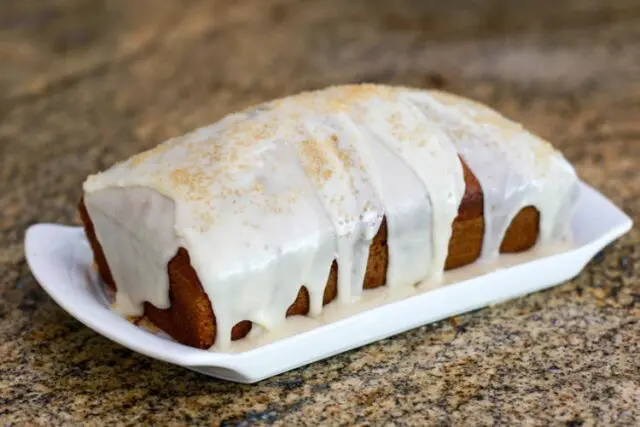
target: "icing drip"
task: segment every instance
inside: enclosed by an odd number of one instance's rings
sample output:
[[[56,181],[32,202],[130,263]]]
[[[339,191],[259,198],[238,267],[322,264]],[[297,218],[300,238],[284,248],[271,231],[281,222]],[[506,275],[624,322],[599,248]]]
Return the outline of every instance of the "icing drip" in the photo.
[[[323,292],[333,260],[338,262],[338,304],[350,304],[360,298],[370,246],[384,216],[387,221],[389,261],[386,280],[388,289],[405,289],[422,282],[435,287],[442,277],[453,222],[465,190],[459,153],[479,180],[485,199],[485,232],[482,255],[486,259],[496,256],[506,228],[522,207],[533,205],[541,212],[539,245],[545,245],[566,237],[577,185],[574,170],[554,148],[487,107],[448,94],[372,85],[356,85],[329,88],[269,102],[226,117],[215,124],[168,141],[85,181],[85,202],[118,287],[116,307],[126,315],[141,315],[146,300],[163,309],[169,306],[166,264],[181,246],[187,249],[193,266],[212,305],[217,324],[216,347],[228,347],[232,327],[244,319],[270,331],[282,325],[301,285],[310,292],[310,317],[322,312]]]
[[[493,259],[499,255],[499,248],[508,227],[520,210],[527,206],[536,206],[541,213],[538,245],[546,245],[556,237],[566,237],[571,218],[566,209],[575,202],[576,178],[574,170],[562,156],[558,155],[550,144],[525,131],[519,124],[512,122],[485,106],[447,94],[436,92],[430,93],[418,92],[412,97],[413,101],[427,116],[437,121],[476,176],[483,191],[485,227],[481,257],[485,259]]]
[[[362,136],[345,113],[318,119],[312,117],[304,118],[305,140],[295,146],[301,160],[312,177],[316,174],[315,168],[319,167],[323,170],[313,180],[316,190],[333,225],[336,237],[336,259],[338,263],[338,297],[340,302],[347,303],[360,295],[367,262],[370,244],[378,229],[382,218],[382,208],[375,185],[371,182],[370,175],[375,175],[375,165],[365,156],[359,155],[363,148]]]

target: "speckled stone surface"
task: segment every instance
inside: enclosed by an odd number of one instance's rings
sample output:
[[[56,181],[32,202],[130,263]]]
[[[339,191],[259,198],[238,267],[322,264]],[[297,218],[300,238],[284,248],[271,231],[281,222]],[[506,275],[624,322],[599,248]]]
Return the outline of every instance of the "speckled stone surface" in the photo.
[[[295,425],[640,425],[640,232],[637,227],[595,258],[578,278],[553,289],[421,328],[250,386],[221,382],[132,353],[89,330],[64,312],[40,289],[25,265],[22,240],[26,226],[38,222],[73,223],[81,181],[88,174],[164,139],[211,122],[231,111],[259,101],[333,83],[369,81],[444,88],[489,103],[555,143],[576,166],[579,173],[640,223],[640,4],[634,0],[552,1],[319,1],[255,0],[233,1],[24,0],[2,3],[0,18],[0,425],[154,424]]]

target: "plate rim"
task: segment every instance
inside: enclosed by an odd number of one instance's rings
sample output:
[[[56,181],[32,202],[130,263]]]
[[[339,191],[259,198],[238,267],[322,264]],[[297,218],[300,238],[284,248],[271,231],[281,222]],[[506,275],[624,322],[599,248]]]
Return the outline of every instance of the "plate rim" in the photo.
[[[97,301],[104,311],[110,314],[109,320],[115,322],[115,326],[101,325],[99,321],[104,317],[105,313],[100,314],[96,317],[88,317],[82,309],[78,310],[73,302],[56,291],[57,286],[51,285],[50,280],[42,276],[44,268],[38,263],[44,262],[37,259],[41,252],[35,247],[43,235],[49,233],[68,234],[67,238],[51,243],[46,252],[50,254],[62,248],[74,251],[81,250],[79,241],[83,240],[90,257],[90,249],[82,228],[78,226],[46,223],[33,224],[26,230],[24,246],[25,257],[34,278],[50,297],[66,312],[89,328],[111,340],[135,352],[166,362],[179,365],[201,372],[198,368],[211,367],[231,370],[236,375],[228,376],[221,373],[208,374],[231,381],[250,383],[381,340],[436,321],[417,321],[413,326],[403,327],[399,330],[378,338],[356,339],[349,345],[327,352],[323,352],[319,357],[301,361],[276,372],[264,374],[264,369],[249,368],[245,366],[258,356],[271,353],[279,347],[294,346],[301,338],[308,339],[319,334],[323,335],[331,329],[359,322],[378,311],[393,310],[394,306],[431,295],[436,291],[499,273],[495,271],[465,280],[452,283],[446,286],[407,297],[362,311],[356,314],[283,339],[241,352],[220,352],[193,348],[168,339],[161,338],[131,323]],[[577,270],[562,281],[541,286],[520,295],[506,297],[503,301],[509,300],[548,288],[564,282],[579,274],[596,253],[631,230],[633,223],[632,219],[610,200],[585,182],[579,181],[580,191],[590,193],[587,197],[597,198],[599,203],[608,210],[608,214],[618,217],[617,225],[611,227],[588,242],[557,254],[544,256],[509,267],[500,271],[507,271],[530,264],[549,262],[549,258],[578,256],[586,261],[570,271]],[[156,345],[147,346],[148,339],[161,340],[163,349],[159,351]],[[130,330],[120,330],[126,324]],[[460,313],[469,312],[468,308]],[[484,303],[480,308],[488,306]]]

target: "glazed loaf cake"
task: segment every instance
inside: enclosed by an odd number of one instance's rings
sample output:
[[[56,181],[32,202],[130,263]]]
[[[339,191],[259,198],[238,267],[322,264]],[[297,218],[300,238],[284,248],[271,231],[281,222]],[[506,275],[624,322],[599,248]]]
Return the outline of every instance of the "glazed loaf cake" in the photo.
[[[305,93],[269,102],[228,116],[213,125],[166,142],[87,179],[79,209],[101,278],[116,291],[115,309],[128,316],[143,316],[181,343],[199,348],[226,347],[230,341],[244,338],[252,328],[276,329],[291,315],[319,316],[325,304],[352,304],[368,289],[385,286],[391,291],[408,286],[438,286],[444,271],[477,262],[490,261],[501,253],[519,252],[568,239],[572,208],[577,197],[577,174],[554,147],[484,105],[446,93],[377,85],[346,85]]]

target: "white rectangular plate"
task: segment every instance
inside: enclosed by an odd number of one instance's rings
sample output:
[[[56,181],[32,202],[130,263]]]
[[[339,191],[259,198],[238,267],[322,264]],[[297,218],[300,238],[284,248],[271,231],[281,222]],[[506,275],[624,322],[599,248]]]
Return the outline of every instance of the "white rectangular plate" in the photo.
[[[154,334],[133,324],[111,311],[100,282],[90,279],[92,253],[81,228],[49,224],[33,225],[27,232],[25,242],[26,258],[34,276],[49,295],[64,309],[78,320],[102,335],[136,352],[222,379],[245,383],[251,383],[417,327],[449,317],[550,287],[576,276],[596,253],[629,230],[632,225],[632,220],[607,199],[583,182],[572,225],[574,244],[570,248],[555,254],[527,260],[519,264],[449,284],[440,288],[418,292],[411,296],[375,307],[345,318],[245,351],[230,353],[221,353],[190,348],[175,342],[162,333]]]

